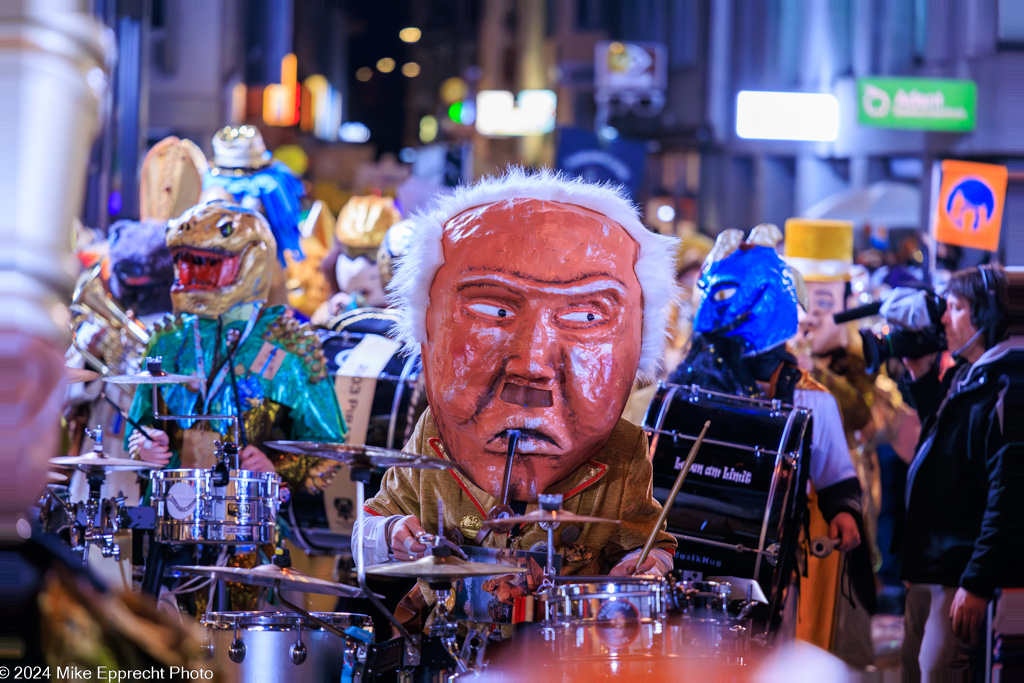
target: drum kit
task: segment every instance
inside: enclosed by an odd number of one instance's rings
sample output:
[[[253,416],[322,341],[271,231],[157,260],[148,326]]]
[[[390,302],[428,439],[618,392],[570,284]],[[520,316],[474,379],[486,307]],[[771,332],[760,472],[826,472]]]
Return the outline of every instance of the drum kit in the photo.
[[[454,583],[468,578],[527,573],[527,568],[470,561],[445,538],[443,527],[418,539],[428,547],[427,556],[415,561],[365,567],[362,543],[353,544],[358,587],[307,576],[291,568],[287,554],[275,556],[273,563],[253,568],[199,565],[165,566],[165,550],[173,545],[239,546],[275,543],[281,484],[276,474],[239,470],[235,443],[218,444],[216,468],[159,470],[155,464],[103,455],[101,433],[92,433],[95,451],[81,457],[53,459],[54,469],[77,469],[89,477],[90,497],[84,504],[58,504],[76,550],[95,544],[116,555],[111,536],[124,528],[150,532],[151,540],[142,589],[155,594],[166,577],[195,577],[186,583],[230,582],[274,590],[277,602],[287,611],[220,611],[209,608],[202,618],[213,660],[229,681],[261,678],[315,680],[362,679],[389,672],[455,678],[478,674],[487,666],[487,632],[471,629],[459,648],[459,623],[449,615]],[[524,643],[531,642],[557,667],[573,661],[612,667],[600,671],[652,671],[651,662],[711,657],[717,665],[744,665],[750,659],[751,621],[755,590],[736,598],[731,583],[698,577],[610,576],[595,577],[559,576],[555,570],[553,529],[560,523],[621,523],[613,520],[574,514],[561,508],[561,496],[540,496],[537,510],[512,516],[505,500],[483,524],[484,530],[502,531],[517,525],[538,524],[548,532],[547,562],[537,594],[534,623],[521,628]],[[382,447],[298,441],[265,442],[270,449],[328,459],[348,467],[356,489],[356,524],[362,523],[366,481],[380,468],[455,469],[457,464],[437,457],[406,453]],[[366,575],[421,579],[438,597],[432,625],[422,634],[411,634],[367,587]],[[286,591],[365,598],[390,619],[399,638],[377,643],[370,616],[340,612],[308,612],[286,599]],[[105,475],[121,470],[148,473],[152,481],[152,506],[127,507],[116,499],[105,499],[99,494]],[[761,509],[763,524],[752,547],[708,536],[708,547],[770,559],[769,545],[781,543],[777,533],[786,522],[770,505]],[[682,488],[688,473],[708,470],[707,458],[695,459],[711,424],[705,423],[684,462],[675,456],[676,481],[667,500],[694,500],[693,487]],[[771,469],[776,487],[795,438],[800,439],[807,424],[794,425],[796,411],[785,411],[786,434],[775,452],[758,453],[774,460]],[[138,375],[105,377],[106,382],[157,385],[195,382],[201,378],[164,373],[157,362],[147,361],[147,371]],[[672,393],[655,401],[652,450],[659,457],[658,438],[675,444],[686,436],[663,429],[665,413],[672,409]],[[688,543],[696,534],[673,516],[678,507],[667,503],[655,531],[666,518],[678,539]],[[772,581],[751,570],[747,575],[773,589]],[[636,566],[642,564],[655,537],[653,531]],[[237,420],[232,416],[207,416],[198,419]],[[154,406],[154,418],[167,419],[196,416],[160,416]]]

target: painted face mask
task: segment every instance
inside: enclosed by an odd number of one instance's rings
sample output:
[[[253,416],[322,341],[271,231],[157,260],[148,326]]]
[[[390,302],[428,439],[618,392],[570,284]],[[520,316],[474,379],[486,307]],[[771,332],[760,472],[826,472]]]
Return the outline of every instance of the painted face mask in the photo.
[[[499,498],[510,428],[521,430],[512,477],[511,499],[530,501],[553,484],[568,476],[603,447],[615,426],[630,391],[640,360],[643,305],[640,285],[634,270],[639,246],[624,228],[601,214],[572,205],[531,199],[514,199],[480,206],[461,213],[445,225],[442,245],[444,262],[432,281],[422,352],[428,397],[441,436],[450,454],[477,485]]]
[[[802,281],[778,255],[774,247],[781,239],[781,233],[776,226],[762,225],[751,231],[750,238],[744,242],[740,230],[727,230],[720,235],[704,266],[698,282],[699,300],[694,321],[694,331],[707,336],[733,337],[742,340],[745,356],[757,355],[789,340],[798,330],[798,302],[806,297]]]
[[[271,286],[271,264],[276,252],[276,243],[265,219],[258,213],[224,201],[214,201],[191,208],[170,224],[166,242],[174,260],[175,280],[170,292],[175,313],[191,313],[204,317],[218,317],[238,304],[266,300]]]

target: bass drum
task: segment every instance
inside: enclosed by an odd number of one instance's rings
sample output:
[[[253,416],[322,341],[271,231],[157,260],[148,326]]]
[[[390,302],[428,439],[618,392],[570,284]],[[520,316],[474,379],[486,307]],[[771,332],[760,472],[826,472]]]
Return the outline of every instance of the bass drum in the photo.
[[[427,404],[419,355],[405,356],[386,335],[399,318],[398,313],[388,309],[362,308],[346,312],[332,319],[326,328],[317,330],[327,361],[328,374],[335,387],[348,430],[345,442],[401,450],[409,439]],[[301,532],[291,539],[310,553],[335,553],[348,548],[352,525],[355,520],[355,488],[347,471],[342,470],[322,494],[293,493],[289,522]],[[379,490],[383,472],[376,472],[365,488],[368,499]],[[349,376],[354,368],[361,376]]]
[[[684,579],[696,581],[710,577],[735,577],[756,580],[769,603],[768,626],[775,626],[794,567],[801,523],[805,510],[811,433],[811,412],[774,401],[765,401],[716,393],[695,386],[661,383],[643,421],[648,434],[654,474],[654,495],[663,505],[705,421],[712,422],[692,467],[667,517],[668,530],[679,541],[674,564]]]

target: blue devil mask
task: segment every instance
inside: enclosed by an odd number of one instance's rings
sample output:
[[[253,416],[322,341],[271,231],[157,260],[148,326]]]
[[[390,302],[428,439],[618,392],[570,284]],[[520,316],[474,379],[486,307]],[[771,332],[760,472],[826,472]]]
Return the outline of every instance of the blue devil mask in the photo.
[[[745,357],[765,352],[785,342],[797,332],[798,285],[791,270],[771,246],[742,242],[724,257],[718,243],[705,265],[697,284],[700,290],[700,298],[694,320],[694,332],[709,336],[739,338],[743,343]]]

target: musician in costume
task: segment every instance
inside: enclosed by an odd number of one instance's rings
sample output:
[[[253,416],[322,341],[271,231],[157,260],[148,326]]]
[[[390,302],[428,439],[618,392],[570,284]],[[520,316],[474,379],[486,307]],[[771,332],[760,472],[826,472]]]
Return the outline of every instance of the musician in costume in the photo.
[[[519,514],[537,509],[537,494],[562,494],[565,511],[620,520],[622,524],[561,525],[554,533],[555,552],[563,554],[562,574],[631,574],[661,509],[652,494],[652,471],[645,432],[619,417],[634,382],[657,375],[668,311],[676,295],[673,262],[676,240],[646,231],[634,208],[620,191],[544,171],[532,176],[515,168],[503,176],[485,179],[440,199],[431,212],[416,217],[409,247],[390,286],[393,303],[403,312],[396,336],[408,350],[421,352],[429,405],[404,450],[448,459],[460,465],[462,472],[393,468],[387,472],[380,492],[365,504],[367,563],[414,559],[427,550],[417,539],[423,528],[437,529],[437,500],[444,501],[444,533],[466,545],[527,550],[546,541],[546,532],[534,523],[505,534],[480,528],[491,508],[499,505],[511,429],[520,431],[510,482],[510,506]],[[662,530],[640,572],[662,573],[670,567],[675,540]]]
[[[273,438],[341,442],[346,431],[326,371],[326,361],[315,334],[292,319],[286,306],[265,306],[270,283],[270,265],[276,253],[276,243],[264,218],[258,212],[218,200],[193,207],[170,225],[166,241],[174,259],[176,277],[172,292],[175,316],[156,325],[147,354],[162,357],[164,371],[205,377],[204,386],[170,385],[160,387],[161,410],[180,415],[230,414],[240,416],[240,468],[260,472],[278,472],[288,486],[313,491],[324,487],[336,468],[318,459],[302,456],[267,454],[260,445]],[[169,467],[205,468],[214,466],[213,440],[231,440],[230,424],[186,420],[171,423],[167,433],[151,428],[152,440],[134,431],[128,445],[140,458]],[[154,423],[151,391],[146,386],[137,392],[129,416],[145,426]]]
[[[799,324],[799,331],[792,346],[797,355],[798,363],[835,396],[842,416],[846,443],[861,486],[865,535],[863,544],[847,555],[835,553],[823,558],[807,557],[810,576],[841,576],[841,563],[846,562],[853,590],[841,598],[837,589],[813,602],[806,595],[801,606],[800,636],[836,654],[851,666],[862,669],[875,663],[870,619],[877,606],[873,554],[881,491],[877,450],[878,440],[891,432],[885,425],[913,430],[915,419],[908,419],[896,384],[876,368],[868,372],[859,335],[847,325],[837,324],[832,316],[845,310],[850,290],[853,256],[853,224],[847,221],[788,219],[785,228],[785,261],[801,273],[808,290],[808,307]],[[825,533],[824,519],[813,515],[811,536]]]
[[[698,284],[700,291],[690,351],[669,379],[677,384],[696,384],[706,389],[755,398],[778,400],[813,412],[813,428],[809,478],[813,485],[809,508],[824,517],[823,529],[843,552],[848,552],[860,544],[861,490],[848,450],[836,399],[820,384],[799,368],[795,358],[786,350],[785,343],[798,332],[798,305],[807,301],[806,288],[799,273],[790,268],[774,250],[783,237],[776,226],[766,224],[755,227],[746,240],[741,230],[729,229],[720,234],[702,269]],[[795,625],[795,605],[787,601],[784,628]]]

